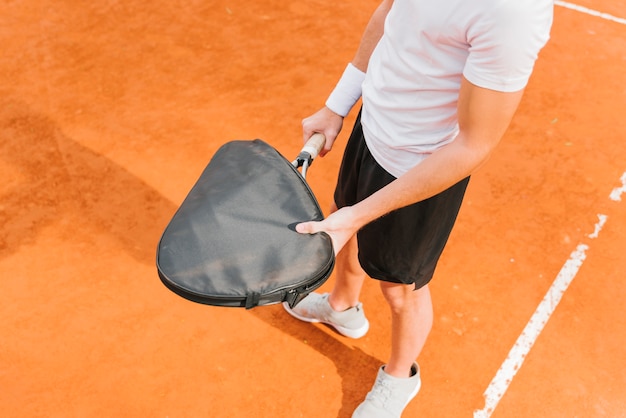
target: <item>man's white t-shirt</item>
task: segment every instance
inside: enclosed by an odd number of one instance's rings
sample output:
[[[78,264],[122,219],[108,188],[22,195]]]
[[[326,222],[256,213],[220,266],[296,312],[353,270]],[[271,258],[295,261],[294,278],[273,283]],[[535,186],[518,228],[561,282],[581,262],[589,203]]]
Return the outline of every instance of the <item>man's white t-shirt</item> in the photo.
[[[505,92],[512,92],[524,89],[532,72],[538,53],[548,40],[553,15],[553,0],[395,0],[386,18],[384,33],[371,56],[362,91],[363,107],[361,119],[365,138],[371,153],[382,167],[397,178],[438,148],[453,141],[458,133],[457,112],[457,100],[462,77],[480,87]]]

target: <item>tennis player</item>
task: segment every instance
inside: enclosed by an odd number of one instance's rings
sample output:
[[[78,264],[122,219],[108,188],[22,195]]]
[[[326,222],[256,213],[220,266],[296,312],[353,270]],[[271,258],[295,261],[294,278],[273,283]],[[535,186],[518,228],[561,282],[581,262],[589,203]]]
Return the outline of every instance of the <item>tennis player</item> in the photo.
[[[354,412],[353,418],[398,418],[422,385],[417,361],[434,321],[428,285],[458,214],[470,175],[484,164],[503,136],[519,104],[539,53],[549,38],[553,12],[553,0],[383,0],[373,14],[363,34],[357,51],[321,110],[302,121],[305,140],[318,131],[328,138],[321,156],[330,151],[346,116],[361,97],[362,107],[346,146],[334,196],[335,207],[324,221],[304,223],[296,226],[299,233],[327,232],[331,237],[338,256],[334,287],[329,294],[311,294],[288,312],[303,321],[328,323],[342,334],[356,339],[366,334],[370,326],[358,297],[364,280],[368,276],[379,281],[385,299],[391,310],[391,343],[388,361],[381,367],[371,390]]]

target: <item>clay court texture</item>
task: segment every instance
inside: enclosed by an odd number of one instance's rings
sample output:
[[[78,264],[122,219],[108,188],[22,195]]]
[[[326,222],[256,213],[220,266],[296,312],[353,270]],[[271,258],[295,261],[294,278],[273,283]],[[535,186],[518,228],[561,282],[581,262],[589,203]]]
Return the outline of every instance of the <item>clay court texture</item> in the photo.
[[[372,327],[364,339],[349,340],[322,326],[302,323],[287,315],[279,304],[250,310],[207,306],[185,300],[162,286],[155,269],[155,250],[162,231],[218,147],[229,140],[262,138],[288,156],[301,148],[300,120],[319,109],[352,54],[376,1],[135,1],[5,0],[0,5],[0,409],[4,417],[349,417],[371,386],[378,368],[389,356],[389,314],[376,282],[367,281],[361,298]],[[420,359],[424,387],[406,410],[404,417],[626,417],[626,321],[624,313],[626,262],[626,0],[581,0],[574,4],[557,2],[551,41],[541,53],[521,106],[496,154],[472,179],[459,219],[431,286],[435,308],[434,328]],[[307,177],[324,211],[329,207],[342,149],[355,116],[352,112],[333,152],[317,161]]]

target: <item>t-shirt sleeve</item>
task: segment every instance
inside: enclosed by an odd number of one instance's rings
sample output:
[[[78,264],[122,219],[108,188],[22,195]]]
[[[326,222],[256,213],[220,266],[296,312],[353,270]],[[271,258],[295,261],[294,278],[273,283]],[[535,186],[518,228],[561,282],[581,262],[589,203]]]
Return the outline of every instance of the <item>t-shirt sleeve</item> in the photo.
[[[513,92],[523,89],[527,84],[539,52],[548,41],[553,17],[553,0],[504,0],[468,30],[469,55],[462,74],[472,83],[481,87],[504,92]]]

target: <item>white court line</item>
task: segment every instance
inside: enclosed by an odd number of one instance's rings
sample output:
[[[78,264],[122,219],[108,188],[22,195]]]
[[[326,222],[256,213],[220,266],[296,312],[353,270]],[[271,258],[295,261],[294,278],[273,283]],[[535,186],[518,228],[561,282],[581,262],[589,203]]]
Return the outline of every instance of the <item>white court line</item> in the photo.
[[[527,355],[550,318],[586,258],[586,252],[589,248],[587,244],[580,243],[563,266],[551,286],[507,356],[505,360],[490,383],[483,395],[485,399],[485,405],[483,409],[474,411],[474,418],[489,418],[511,383],[516,374],[522,366]],[[606,215],[598,214],[598,221],[594,227],[594,232],[587,236],[591,239],[596,239],[608,219]],[[621,177],[622,187],[613,189],[609,197],[615,201],[621,201],[620,195],[626,191],[626,171]]]
[[[489,418],[504,395],[517,372],[521,367],[527,355],[558,305],[586,258],[586,252],[589,248],[587,244],[580,243],[563,266],[551,286],[507,356],[505,360],[484,393],[485,405],[483,409],[474,411],[474,418]],[[559,6],[618,23],[626,25],[626,19],[560,0],[555,0],[554,4]],[[623,186],[613,189],[609,197],[612,201],[621,201],[621,195],[626,192],[626,171],[620,179]],[[595,224],[594,232],[587,236],[591,239],[597,238],[607,220],[607,215],[598,214],[599,221]]]
[[[614,201],[621,201],[621,195],[626,192],[626,171],[619,180],[622,182],[622,186],[618,188],[613,189],[613,190],[610,195],[610,199]]]
[[[530,320],[510,351],[506,359],[484,393],[485,407],[474,412],[474,418],[487,418],[491,416],[517,372],[521,367],[528,353],[560,301],[563,295],[574,278],[586,257],[586,251],[589,247],[584,244],[579,244],[576,249],[565,263],[552,285],[535,311]]]
[[[622,24],[626,24],[626,19],[614,16],[610,14],[602,12],[587,8],[586,7],[563,1],[559,0],[555,0],[554,4],[559,6],[580,12],[590,15],[598,17],[618,23]]]
[[[588,235],[589,238],[593,239],[598,237],[599,233],[606,222],[608,218],[607,216],[602,214],[598,214],[599,221],[598,222],[595,226],[594,232],[593,233]]]

